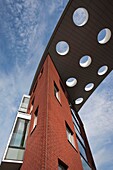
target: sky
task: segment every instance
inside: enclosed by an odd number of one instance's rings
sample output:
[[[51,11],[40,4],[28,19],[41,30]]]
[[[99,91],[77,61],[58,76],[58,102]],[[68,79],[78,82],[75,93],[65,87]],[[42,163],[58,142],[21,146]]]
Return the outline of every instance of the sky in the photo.
[[[50,38],[57,23],[68,1],[69,0],[5,0],[1,0],[0,3],[0,160],[2,158],[13,123],[23,94],[28,94],[35,73],[39,62]],[[112,97],[113,88],[112,84],[113,78],[113,72],[111,72],[108,77],[104,80],[84,105],[79,113],[84,124],[93,155],[98,170],[112,170],[113,168],[113,115],[113,95]]]

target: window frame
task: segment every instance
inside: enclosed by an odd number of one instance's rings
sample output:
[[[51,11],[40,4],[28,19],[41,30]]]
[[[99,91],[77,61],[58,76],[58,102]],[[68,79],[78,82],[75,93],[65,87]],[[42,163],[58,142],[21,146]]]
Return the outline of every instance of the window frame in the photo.
[[[64,162],[59,159],[58,160],[58,170],[67,170],[68,168],[68,167]]]
[[[76,149],[75,140],[73,134],[74,136],[74,134],[68,124],[66,122],[66,132],[67,138],[70,144]]]
[[[30,108],[30,115],[33,110],[35,97],[32,99],[32,100]]]
[[[35,111],[33,115],[33,124],[31,134],[37,126],[38,118],[39,106],[38,106]]]

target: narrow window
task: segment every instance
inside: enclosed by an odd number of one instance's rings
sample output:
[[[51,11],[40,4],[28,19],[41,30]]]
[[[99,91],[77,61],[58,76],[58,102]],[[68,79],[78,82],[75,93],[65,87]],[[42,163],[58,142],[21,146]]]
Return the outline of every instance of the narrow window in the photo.
[[[74,140],[73,133],[67,124],[66,123],[66,128],[67,138],[70,143],[71,143],[74,148],[75,148],[75,141]]]
[[[34,120],[33,125],[33,129],[37,126],[37,122],[38,114],[38,106],[34,114]]]
[[[31,103],[30,112],[31,113],[32,112],[34,104],[34,97]]]
[[[58,101],[60,102],[60,92],[56,84],[54,82],[54,94]]]
[[[33,89],[33,94],[37,86],[37,82],[36,81],[34,88]]]
[[[68,166],[63,162],[59,159],[58,160],[58,170],[67,170],[68,168]]]
[[[39,79],[40,79],[43,73],[43,68],[42,68],[39,75]]]
[[[25,97],[24,97],[22,101],[21,107],[27,109],[28,107],[29,102],[29,98]]]

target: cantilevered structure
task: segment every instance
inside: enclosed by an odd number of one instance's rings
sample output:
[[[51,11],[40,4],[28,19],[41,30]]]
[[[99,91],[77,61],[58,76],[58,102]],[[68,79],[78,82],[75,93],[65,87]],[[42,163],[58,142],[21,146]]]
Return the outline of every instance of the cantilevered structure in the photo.
[[[112,48],[113,40],[112,36],[113,28],[113,12],[112,10],[113,4],[112,0],[97,1],[93,0],[70,0],[60,19],[44,53],[35,75],[29,94],[31,96],[27,113],[31,115],[31,120],[29,133],[26,146],[25,154],[21,170],[73,170],[96,170],[95,164],[91,152],[85,132],[83,124],[78,114],[78,112],[88,98],[102,81],[110,72],[113,68],[113,58],[112,60],[113,52]]]
[[[64,85],[65,85],[67,80],[72,77],[76,78],[77,82],[76,86],[70,89],[67,85],[65,87],[69,95],[70,101],[75,105],[76,111],[80,111],[79,110],[88,98],[106,76],[110,73],[113,68],[113,52],[112,48],[113,40],[112,34],[113,30],[113,0],[106,0],[102,1],[102,0],[97,1],[93,0],[70,0],[60,19],[52,36],[44,53],[39,66],[36,73],[31,89],[32,90],[35,81],[46,58],[48,54],[49,54],[62,80]],[[63,41],[68,43],[60,46],[60,47],[65,45],[66,50],[65,52],[65,48],[60,56],[56,49],[57,43]],[[87,92],[84,87],[90,83],[95,83],[92,89]],[[79,98],[83,98],[83,101],[79,105],[75,104],[75,100]],[[86,55],[91,58],[86,57],[82,62],[81,58]],[[98,70],[101,68],[100,73],[98,75]],[[80,61],[83,64],[80,67]],[[106,66],[103,69],[102,66]],[[64,51],[64,56],[63,54]]]

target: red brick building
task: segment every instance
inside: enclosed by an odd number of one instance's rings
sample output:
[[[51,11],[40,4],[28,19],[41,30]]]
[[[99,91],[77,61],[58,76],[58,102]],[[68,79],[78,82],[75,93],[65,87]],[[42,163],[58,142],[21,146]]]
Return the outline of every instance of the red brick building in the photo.
[[[64,169],[75,170],[75,169],[80,170],[85,170],[96,169],[94,163],[84,130],[83,124],[79,116],[70,102],[68,98],[68,94],[62,81],[49,55],[48,55],[42,67],[40,72],[35,80],[31,90],[31,96],[29,105],[28,109],[28,113],[31,114],[31,121],[30,126],[29,133],[26,145],[25,155],[21,169],[22,170],[55,170],[59,169],[64,170]]]
[[[15,168],[13,164],[10,168],[2,162],[3,170],[7,169],[10,170],[15,170],[20,168],[20,164],[22,164],[21,170],[74,170],[96,170],[95,163],[94,163],[90,149],[85,132],[83,124],[78,114],[79,111],[88,98],[103,80],[113,69],[113,64],[112,60],[113,52],[112,48],[113,44],[112,31],[113,33],[113,27],[111,23],[111,19],[113,14],[113,1],[108,2],[107,0],[102,1],[88,0],[70,0],[67,5],[47,46],[37,70],[30,90],[30,102],[28,108],[28,112],[29,116],[23,116],[28,123],[31,117],[31,120],[29,132],[27,140],[26,147],[23,148],[23,141],[21,147],[13,146],[8,146],[9,151],[8,158],[14,159],[14,163],[21,163]],[[16,150],[17,158],[21,156],[21,160],[15,162],[15,160],[12,148]],[[23,154],[24,152],[20,153],[21,149],[25,150],[24,160],[22,163]],[[22,132],[25,138],[25,127]],[[4,160],[10,163],[9,160]],[[103,31],[105,35],[103,37]]]

